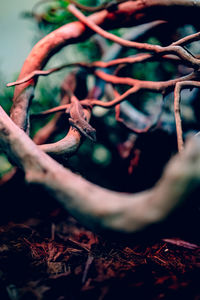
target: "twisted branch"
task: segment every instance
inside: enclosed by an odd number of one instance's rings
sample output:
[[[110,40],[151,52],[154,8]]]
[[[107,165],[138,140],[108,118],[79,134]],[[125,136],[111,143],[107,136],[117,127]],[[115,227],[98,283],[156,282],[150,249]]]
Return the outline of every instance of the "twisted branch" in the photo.
[[[17,127],[0,107],[0,145],[10,158],[15,161],[18,166],[24,170],[27,182],[40,184],[48,190],[69,212],[83,224],[92,229],[97,231],[112,230],[118,232],[122,232],[131,233],[140,231],[154,224],[164,220],[172,210],[183,203],[200,184],[200,141],[198,137],[193,138],[185,151],[171,160],[162,177],[155,187],[151,190],[132,195],[113,192],[99,187],[87,181],[64,168],[38,148],[32,141],[19,127]]]
[[[197,23],[200,9],[200,1],[184,0],[148,0],[138,1],[128,1],[119,5],[116,11],[103,10],[87,18],[73,5],[69,5],[69,10],[81,20],[64,26],[56,30],[37,43],[26,60],[19,77],[15,91],[11,116],[16,126],[0,107],[0,143],[2,148],[17,165],[23,169],[28,182],[40,184],[49,190],[57,200],[61,202],[67,210],[84,224],[95,230],[111,230],[125,232],[134,232],[139,231],[165,219],[170,213],[174,209],[188,198],[200,184],[200,141],[198,136],[191,141],[187,148],[170,162],[161,179],[153,189],[133,195],[112,192],[94,185],[65,169],[41,150],[41,149],[49,153],[66,155],[66,143],[70,142],[69,134],[73,138],[78,138],[72,144],[73,151],[79,146],[80,138],[80,133],[71,127],[67,137],[55,144],[36,146],[20,128],[27,131],[29,122],[28,113],[38,76],[45,76],[64,67],[63,66],[46,71],[41,71],[51,56],[64,46],[86,40],[94,33],[91,29],[103,36],[123,46],[149,52],[140,56],[104,63],[96,62],[95,68],[118,65],[123,62],[131,63],[156,59],[171,58],[194,69],[189,75],[168,81],[156,82],[138,80],[129,77],[125,78],[107,74],[99,70],[94,70],[94,75],[108,83],[129,85],[130,87],[125,93],[108,102],[103,102],[97,99],[85,99],[77,103],[85,112],[90,117],[87,107],[96,105],[108,108],[118,105],[129,95],[134,95],[139,91],[152,91],[158,93],[167,93],[175,88],[175,114],[179,147],[182,151],[182,139],[180,112],[180,95],[181,89],[193,85],[198,86],[200,60],[185,49],[184,45],[199,39],[199,33],[180,40],[165,47],[160,46],[128,41],[106,32],[111,29],[136,25],[154,20],[169,20],[174,21],[172,16],[178,11],[180,17],[179,22]],[[89,66],[80,63],[82,67],[86,68]],[[64,107],[70,107],[71,102]]]
[[[176,44],[172,44],[166,47],[161,47],[163,46],[149,44],[145,43],[141,43],[125,40],[122,38],[108,32],[104,30],[97,25],[88,18],[83,15],[73,4],[69,5],[68,10],[82,22],[91,29],[103,37],[119,44],[125,47],[128,47],[143,51],[147,51],[159,55],[173,54],[178,56],[184,62],[185,62],[194,68],[198,68],[200,64],[200,63],[199,59],[197,59],[188,51],[177,43]],[[195,36],[196,39],[200,37],[200,35],[196,36]],[[193,37],[190,39],[193,39],[194,37]],[[189,41],[186,42],[189,43]]]
[[[107,29],[132,26],[140,24],[144,22],[161,19],[174,21],[172,17],[178,10],[180,18],[175,21],[182,22],[189,22],[192,24],[196,22],[200,9],[200,3],[196,1],[186,0],[176,0],[178,1],[164,0],[162,2],[155,0],[148,0],[144,1],[128,1],[119,5],[118,10],[111,13],[105,10],[99,12],[90,16],[87,20],[91,20],[93,24],[100,25],[102,28]],[[25,77],[35,71],[43,68],[52,55],[68,44],[72,44],[87,39],[93,33],[80,22],[75,22],[63,26],[48,35],[35,45],[26,61],[25,62],[20,74],[19,80]],[[30,84],[34,86],[37,80],[33,82],[27,82],[16,87],[14,95],[13,104],[11,112],[11,117],[20,128],[27,130],[29,121],[27,113],[29,108],[30,102],[33,94],[26,93],[26,89]],[[190,56],[188,53],[185,54]]]

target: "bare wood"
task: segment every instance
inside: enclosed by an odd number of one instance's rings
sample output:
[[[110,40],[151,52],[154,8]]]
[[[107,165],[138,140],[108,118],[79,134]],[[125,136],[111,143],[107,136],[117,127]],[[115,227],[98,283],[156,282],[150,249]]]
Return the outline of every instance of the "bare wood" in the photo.
[[[164,0],[161,2],[157,0],[149,0],[143,1],[137,0],[139,1],[128,1],[119,5],[117,12],[110,13],[105,10],[101,11],[90,16],[88,19],[105,29],[111,29],[115,27],[130,26],[138,25],[144,22],[161,19],[166,20],[172,19],[172,11],[178,8],[180,12],[178,21],[187,21],[191,23],[196,22],[200,9],[200,5],[199,1],[185,0],[178,0],[174,1],[168,0]],[[36,70],[41,70],[45,65],[52,55],[59,51],[64,46],[78,42],[87,39],[93,33],[80,22],[75,22],[63,26],[48,35],[35,45],[30,54],[27,58],[22,68],[19,78],[20,80]],[[14,95],[13,104],[11,112],[11,117],[18,126],[26,131],[28,126],[27,113],[32,95],[26,93],[26,89],[30,83],[28,82],[16,87]],[[31,83],[34,87],[36,81]],[[192,9],[193,14],[190,13]]]
[[[182,124],[180,112],[181,112],[180,110],[181,92],[182,89],[185,88],[197,87],[198,89],[200,86],[200,82],[194,81],[185,81],[181,82],[178,82],[175,87],[174,92],[174,109],[176,126],[177,136],[178,149],[180,153],[183,150],[184,146],[183,137]]]
[[[57,142],[45,144],[48,139],[52,134],[54,132],[58,129],[60,118],[64,116],[64,111],[58,114],[45,126],[39,130],[36,134],[33,139],[36,144],[40,144],[40,149],[52,156],[65,158],[70,156],[74,154],[78,149],[82,141],[82,137],[79,131],[74,128],[70,126],[69,130],[65,137]],[[65,105],[62,103],[66,103],[66,109],[70,104],[70,93],[73,93],[75,91],[77,83],[76,82],[76,73],[72,72],[67,75],[63,82],[61,86],[61,105]],[[91,115],[91,110],[85,109],[84,113],[88,122],[89,122]]]
[[[195,188],[200,185],[200,140],[197,136],[191,141],[186,149],[179,155],[173,158],[166,169],[161,179],[152,190],[147,191],[133,195],[113,192],[99,187],[74,174],[70,171],[64,168],[38,148],[34,143],[19,127],[14,124],[1,107],[0,109],[0,143],[2,148],[16,163],[20,167],[24,170],[27,182],[39,184],[48,189],[49,191],[68,211],[85,225],[94,230],[113,230],[119,232],[127,232],[127,233],[140,231],[149,226],[159,222],[166,218],[175,208],[188,198]]]
[[[168,46],[164,47],[158,45],[154,45],[145,43],[140,43],[133,41],[126,40],[113,34],[106,31],[101,28],[91,20],[84,16],[83,13],[78,10],[73,4],[69,5],[68,10],[72,13],[84,24],[97,33],[103,37],[119,44],[125,47],[128,47],[133,48],[139,50],[153,52],[151,53],[162,55],[170,54],[174,54],[178,56],[180,58],[187,63],[191,65],[191,67],[198,68],[200,64],[199,60],[197,59],[189,53],[186,49],[182,47],[181,48],[179,44],[172,44]],[[198,38],[200,38],[199,35]]]
[[[56,143],[49,145],[36,146],[21,129],[28,131],[28,112],[35,85],[39,75],[48,75],[48,71],[41,71],[51,56],[65,46],[85,40],[93,34],[91,28],[103,36],[125,46],[132,47],[150,52],[150,58],[143,57],[143,61],[152,59],[152,55],[159,54],[159,56],[175,55],[177,60],[195,69],[199,68],[200,63],[199,58],[195,57],[182,46],[189,42],[199,39],[199,35],[187,37],[166,47],[145,44],[127,41],[106,33],[105,29],[135,25],[149,21],[161,19],[166,20],[172,20],[172,12],[179,10],[180,21],[194,23],[198,20],[200,8],[200,1],[184,0],[136,0],[121,4],[115,13],[104,10],[87,18],[80,14],[74,6],[69,6],[70,10],[78,14],[81,22],[75,22],[64,26],[53,32],[37,43],[26,60],[19,77],[18,84],[15,89],[14,102],[11,113],[11,117],[18,127],[9,118],[1,108],[0,111],[0,143],[3,149],[15,163],[25,171],[26,180],[30,183],[37,183],[48,189],[58,201],[62,203],[67,210],[84,224],[89,227],[96,230],[111,230],[125,232],[134,232],[139,231],[166,218],[174,209],[189,197],[196,187],[200,185],[200,142],[198,137],[194,138],[186,148],[170,162],[161,179],[153,189],[137,194],[132,195],[117,193],[103,189],[88,182],[82,178],[65,169],[41,150],[41,149],[49,153],[65,155],[69,154],[66,150],[79,146],[80,136],[79,132],[71,128],[66,138]],[[95,99],[84,99],[81,103],[85,108],[90,105],[95,106],[111,107],[117,105],[129,95],[135,94],[140,90],[147,90],[161,93],[175,89],[175,112],[179,147],[182,151],[182,133],[180,113],[180,91],[194,82],[193,86],[199,86],[198,80],[199,72],[194,72],[184,77],[164,82],[158,82],[142,81],[130,78],[122,78],[96,70],[95,75],[107,82],[115,84],[127,84],[131,87],[127,92],[111,101],[106,103]],[[70,143],[70,133],[75,142]],[[54,69],[49,72],[58,71]]]
[[[158,58],[155,57],[151,54],[137,54],[139,55],[129,56],[131,57],[120,58],[106,62],[100,61],[98,61],[91,63],[80,62],[67,64],[57,67],[46,70],[36,70],[29,74],[23,78],[14,82],[7,83],[7,87],[15,86],[20,85],[24,83],[31,82],[31,80],[34,80],[41,76],[47,76],[55,72],[57,72],[65,68],[72,67],[81,67],[89,69],[96,68],[108,68],[113,67],[119,65],[130,64],[134,64],[143,62],[163,60],[167,60],[172,61],[176,63],[184,64],[188,66],[190,66],[191,65],[186,62],[181,60],[172,55],[164,55]]]

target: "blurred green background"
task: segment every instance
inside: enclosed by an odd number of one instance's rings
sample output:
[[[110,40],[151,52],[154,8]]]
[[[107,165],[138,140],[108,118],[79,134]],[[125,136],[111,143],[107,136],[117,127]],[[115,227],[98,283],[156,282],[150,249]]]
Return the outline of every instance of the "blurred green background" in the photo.
[[[14,88],[7,89],[5,86],[7,82],[15,80],[17,77],[25,59],[32,47],[33,43],[34,30],[37,28],[34,22],[21,17],[22,11],[26,10],[30,10],[36,1],[34,0],[19,0],[15,3],[11,0],[1,0],[0,5],[0,35],[1,39],[0,54],[0,103],[7,112],[9,111],[11,105],[11,101]],[[0,157],[0,177],[11,168],[11,166],[3,153]]]

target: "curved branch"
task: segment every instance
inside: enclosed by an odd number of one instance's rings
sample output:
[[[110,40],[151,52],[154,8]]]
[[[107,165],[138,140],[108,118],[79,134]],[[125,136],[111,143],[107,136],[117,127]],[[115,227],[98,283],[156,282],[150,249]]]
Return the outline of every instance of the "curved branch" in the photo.
[[[194,72],[187,75],[183,77],[171,80],[165,81],[156,82],[152,81],[143,81],[135,79],[128,77],[120,77],[113,75],[108,74],[102,71],[97,70],[99,71],[95,71],[95,75],[107,82],[114,84],[124,84],[133,86],[121,95],[112,100],[108,102],[102,102],[101,100],[93,99],[85,99],[80,101],[81,105],[85,107],[89,107],[98,106],[106,108],[111,108],[119,104],[123,101],[129,96],[136,93],[141,90],[152,91],[150,92],[161,93],[172,90],[178,82],[189,80],[196,80],[196,73]],[[39,116],[46,115],[66,110],[69,106],[69,104],[64,104],[66,105],[61,105],[42,112],[36,115]]]
[[[188,198],[195,189],[200,186],[200,139],[196,136],[182,154],[173,158],[166,169],[161,179],[153,189],[133,195],[113,192],[99,187],[74,174],[70,171],[64,168],[39,149],[33,142],[19,127],[14,124],[1,107],[0,109],[0,144],[2,148],[15,163],[25,171],[26,180],[30,183],[37,183],[48,189],[51,194],[75,217],[83,224],[94,230],[110,230],[129,233],[140,231],[151,225],[162,221],[179,205]]]
[[[180,153],[183,149],[184,148],[183,135],[180,112],[181,91],[183,89],[194,87],[200,87],[200,82],[194,81],[185,81],[181,82],[178,82],[175,87],[174,92],[174,108],[176,127],[177,137],[178,149]]]
[[[178,78],[166,81],[157,81],[159,82],[151,81],[146,81],[135,79],[128,77],[120,77],[113,75],[111,75],[99,70],[97,70],[96,72],[95,70],[95,75],[107,82],[114,84],[121,84],[133,86],[137,86],[140,89],[148,91],[157,92],[155,93],[166,92],[167,90],[171,90],[174,87],[177,82],[179,82],[187,80],[194,80],[197,78],[198,74],[195,72],[193,72],[185,76]],[[98,103],[100,102],[99,100]]]
[[[200,146],[199,139],[195,139],[186,152],[185,151],[171,162],[160,181],[154,189],[141,193],[133,195],[112,192],[94,185],[63,168],[42,151],[13,123],[0,108],[0,144],[8,154],[24,171],[28,182],[37,183],[45,187],[64,205],[66,209],[83,223],[91,228],[100,230],[109,229],[117,231],[132,232],[141,230],[153,224],[161,221],[168,216],[173,209],[188,197],[193,190],[200,184],[199,168],[200,164]],[[181,21],[197,22],[200,9],[200,2],[188,0],[148,0],[142,1],[138,0],[120,4],[118,10],[114,12],[102,11],[87,18],[93,24],[99,25],[104,29],[134,25],[153,20],[161,19],[165,20],[172,19],[178,10]],[[94,34],[80,22],[75,22],[62,27],[48,35],[33,48],[22,69],[19,81],[36,70],[41,70],[45,65],[50,57],[66,45],[82,41]],[[28,111],[38,77],[16,87],[11,114],[12,118],[17,125],[27,131],[28,126]],[[199,61],[178,44],[167,47],[159,47],[150,51],[163,55],[168,53],[177,55],[180,59],[195,68],[199,66]],[[169,88],[169,82],[161,83],[143,82],[132,79],[130,84],[133,93],[140,89],[147,89],[159,92]],[[192,74],[181,79],[170,81],[170,88],[175,85],[178,81],[195,79]],[[115,77],[106,77],[106,81],[110,82],[128,84],[121,77],[117,82]],[[60,149],[58,143],[53,151],[63,152],[63,144]],[[105,104],[108,105],[116,105],[120,100],[114,103]],[[93,105],[98,105],[98,102],[93,102]]]
[[[81,144],[82,136],[80,132],[75,127],[71,126],[70,127],[69,131],[65,137],[57,142],[48,144],[39,145],[39,148],[49,155],[59,157],[57,156],[64,157],[68,157],[72,155],[77,151]],[[84,109],[84,114],[86,118],[87,122],[89,122],[91,115],[91,111],[86,109]]]
[[[98,68],[108,68],[120,65],[129,64],[142,63],[157,60],[155,61],[162,60],[167,60],[175,62],[175,63],[184,64],[188,66],[188,63],[184,62],[172,55],[165,55],[158,58],[155,57],[151,54],[138,54],[136,55],[123,58],[120,58],[106,62],[100,61],[98,61],[91,63],[80,62],[67,64],[57,67],[46,70],[34,70],[34,71],[23,78],[7,84],[7,87],[15,86],[23,84],[29,82],[30,84],[31,80],[36,80],[38,77],[43,76],[47,76],[55,72],[57,72],[65,68],[74,67],[81,67],[89,69]]]
[[[79,131],[72,127],[70,127],[69,131],[65,137],[57,142],[48,144],[39,145],[38,147],[43,151],[48,154],[52,156],[68,157],[74,154],[78,149],[81,143],[81,135],[79,132]]]
[[[45,144],[52,134],[53,134],[60,129],[60,122],[63,118],[65,114],[63,112],[58,114],[51,120],[42,128],[37,132],[33,139],[36,144],[40,144],[40,148],[45,152],[53,156],[69,156],[75,153],[79,147],[81,143],[81,137],[80,133],[76,130],[74,128],[70,127],[68,134],[61,140],[55,143]],[[69,105],[70,99],[70,92],[72,93],[76,92],[76,88],[78,88],[77,84],[77,80],[78,72],[70,72],[65,78],[61,86],[61,104]],[[90,115],[91,115],[89,111],[85,110],[85,114],[89,123]]]
[[[168,0],[164,0],[161,2],[157,0],[151,0],[141,1],[128,1],[119,5],[118,10],[111,13],[105,10],[101,11],[90,16],[88,19],[105,29],[110,29],[122,27],[127,27],[137,25],[146,22],[160,19],[173,21],[173,15],[178,11],[179,18],[175,22],[186,22],[195,23],[198,19],[200,8],[200,3],[196,1],[186,0],[178,0],[174,1]],[[35,45],[30,54],[27,58],[20,73],[19,80],[36,70],[41,70],[45,65],[52,55],[59,51],[63,47],[67,45],[82,41],[86,39],[93,34],[93,33],[80,22],[75,22],[63,26],[48,35]],[[34,86],[36,84],[36,80],[33,82],[28,82],[16,87],[13,100],[13,105],[11,111],[11,117],[16,124],[22,129],[27,130],[28,124],[28,119],[27,114],[32,96],[30,93],[26,93],[26,89],[30,84]]]
[[[140,43],[123,39],[123,38],[116,36],[115,35],[104,30],[97,25],[91,20],[84,16],[73,4],[69,5],[68,10],[82,22],[91,29],[103,37],[119,44],[125,47],[128,47],[133,48],[139,50],[153,52],[151,53],[162,55],[171,54],[175,54],[185,62],[194,68],[198,68],[200,64],[200,63],[199,59],[197,59],[192,55],[184,48],[183,48],[177,44],[172,44],[166,47],[144,43]]]
[[[174,45],[184,46],[186,45],[193,42],[198,41],[200,40],[200,32],[196,32],[198,33],[192,34],[181,39],[171,44]]]
[[[88,68],[106,68],[110,67],[115,66],[122,63],[131,64],[139,62],[145,62],[154,58],[151,54],[140,54],[132,56],[125,58],[117,59],[113,59],[120,54],[122,47],[119,45],[115,44],[109,47],[109,51],[107,51],[103,57],[102,61],[98,61],[91,63],[80,62],[67,64],[47,70],[35,70],[23,78],[14,82],[8,83],[7,87],[18,85],[27,82],[32,79],[36,79],[39,76],[47,76],[53,73],[61,70],[64,68],[76,66]],[[142,36],[147,34],[147,32],[160,25],[163,24],[163,21],[154,21],[149,23],[141,25],[128,32],[125,36],[133,40],[137,39]],[[174,56],[165,56],[161,58],[172,60],[181,63],[180,59],[178,59]],[[112,56],[114,52],[114,57]]]
[[[61,124],[61,120],[67,117],[64,111],[58,114],[51,120],[42,128],[37,132],[33,139],[35,143],[40,144],[40,149],[52,156],[56,158],[60,157],[65,158],[70,156],[74,154],[78,149],[83,139],[81,134],[82,132],[78,130],[73,126],[70,127],[69,131],[65,137],[57,142],[54,143],[44,144],[50,137],[53,134],[60,129]],[[86,77],[83,78],[83,74],[80,68],[79,70],[73,71],[68,74],[63,81],[61,85],[61,104],[64,105],[64,103],[67,107],[71,107],[71,103],[72,99],[71,95],[74,94],[81,98],[86,96],[87,92],[88,93],[86,85]],[[81,112],[84,114],[84,121],[89,122],[91,115],[91,109],[85,109]],[[80,92],[79,85],[79,81],[83,86]],[[69,109],[68,112],[72,116]]]

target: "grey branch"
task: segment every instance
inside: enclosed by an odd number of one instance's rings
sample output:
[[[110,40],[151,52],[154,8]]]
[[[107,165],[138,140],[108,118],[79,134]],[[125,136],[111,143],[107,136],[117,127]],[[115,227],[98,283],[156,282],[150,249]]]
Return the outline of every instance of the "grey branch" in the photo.
[[[2,148],[7,154],[25,173],[25,178],[28,183],[35,183],[39,184],[45,188],[76,218],[83,224],[94,230],[110,230],[129,233],[140,231],[153,224],[158,223],[168,217],[171,212],[189,198],[191,194],[200,184],[200,140],[199,136],[193,137],[182,152],[170,160],[161,178],[154,188],[144,192],[133,194],[127,194],[115,192],[99,187],[74,174],[69,170],[64,168],[49,156],[39,149],[37,145],[16,125],[13,122],[0,106],[0,144]]]

